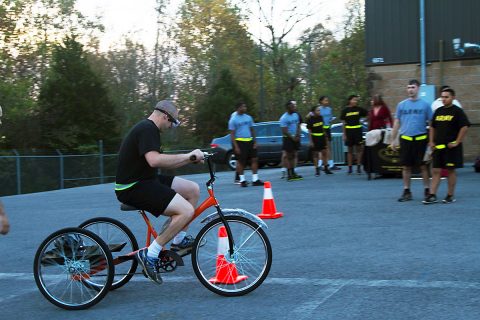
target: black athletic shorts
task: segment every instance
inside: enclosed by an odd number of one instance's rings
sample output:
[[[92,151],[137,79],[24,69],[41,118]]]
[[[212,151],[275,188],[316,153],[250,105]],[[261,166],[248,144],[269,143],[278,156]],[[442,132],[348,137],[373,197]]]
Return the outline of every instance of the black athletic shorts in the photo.
[[[345,129],[346,133],[346,138],[345,145],[347,146],[351,146],[360,145],[363,141],[362,132],[362,128],[353,128],[351,129]]]
[[[463,168],[463,154],[462,145],[449,149],[447,146],[445,149],[435,150],[432,154],[432,164],[433,168],[442,168],[446,169],[459,168]]]
[[[428,142],[428,138],[420,140],[415,139],[420,136],[421,137],[426,135],[424,134],[415,137],[411,137],[413,140],[405,140],[404,138],[400,138],[400,164],[404,166],[410,167],[419,166],[425,163],[423,160],[427,146]]]
[[[244,166],[246,166],[248,160],[253,158],[257,158],[257,149],[253,148],[253,141],[236,141],[237,145],[238,145],[240,150],[240,154],[235,154],[236,156],[237,161],[238,161]]]
[[[329,143],[332,139],[331,131],[330,127],[328,128],[324,128],[324,132],[326,136],[327,141],[329,141]]]
[[[326,142],[325,135],[321,136],[312,136],[313,146],[313,150],[316,151],[321,151],[325,149],[326,149]]]
[[[283,137],[283,143],[282,150],[286,151],[288,153],[294,152],[299,150],[300,148],[300,141],[297,142],[292,139],[288,137]]]
[[[177,193],[171,188],[173,182],[174,176],[159,175],[154,179],[140,181],[133,186],[125,190],[119,191],[115,191],[119,201],[123,203],[146,211],[157,217],[163,213]]]

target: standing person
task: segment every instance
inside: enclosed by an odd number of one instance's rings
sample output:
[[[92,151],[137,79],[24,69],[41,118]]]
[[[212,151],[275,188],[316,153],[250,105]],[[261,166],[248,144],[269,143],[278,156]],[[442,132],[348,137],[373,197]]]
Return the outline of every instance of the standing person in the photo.
[[[258,177],[258,163],[256,139],[255,132],[253,128],[253,119],[250,115],[246,114],[247,106],[244,102],[241,102],[236,105],[237,110],[235,115],[230,118],[228,126],[229,127],[232,144],[237,160],[237,173],[239,174],[240,184],[241,187],[247,187],[248,183],[245,179],[244,170],[249,160],[251,160],[252,176],[252,186],[263,186],[264,184]]]
[[[2,202],[0,202],[0,234],[5,235],[9,232],[10,227],[8,218],[5,212]]]
[[[362,145],[363,141],[362,126],[360,122],[360,119],[367,116],[367,112],[365,109],[358,106],[359,95],[350,95],[347,101],[348,105],[342,110],[341,117],[343,124],[343,139],[348,149],[347,159],[348,165],[348,174],[352,174],[353,156],[355,153],[357,168],[357,174],[361,174]]]
[[[441,98],[444,105],[435,111],[429,131],[429,145],[434,151],[432,155],[433,159],[433,167],[431,189],[429,196],[422,202],[425,204],[437,203],[436,193],[440,182],[442,168],[448,170],[448,192],[443,202],[448,204],[456,201],[454,196],[456,181],[456,175],[455,168],[459,168],[463,167],[463,157],[462,142],[470,125],[470,123],[464,111],[459,107],[454,104],[455,94],[454,90],[450,88],[446,88],[441,93]]]
[[[281,164],[281,170],[282,174],[281,179],[288,177],[287,174],[287,154],[284,149],[283,151],[282,149]],[[296,156],[293,166],[294,171],[297,167],[298,162],[298,158]],[[301,116],[295,109],[294,114],[295,112],[298,116],[300,125],[303,121]],[[309,115],[308,114],[306,118],[308,119]]]
[[[387,128],[391,128],[393,123],[391,113],[387,105],[383,100],[381,95],[377,94],[372,97],[371,102],[371,109],[368,113],[368,130],[382,129]]]
[[[158,102],[150,116],[137,124],[131,129],[122,142],[119,153],[115,187],[116,196],[121,202],[149,212],[157,217],[162,214],[171,218],[165,229],[148,248],[141,249],[136,254],[136,258],[150,280],[159,284],[163,282],[157,266],[160,252],[172,238],[171,250],[183,252],[190,251],[195,240],[190,236],[186,236],[186,229],[192,218],[200,195],[199,187],[197,183],[182,178],[157,174],[157,168],[173,169],[181,167],[193,162],[202,162],[204,156],[202,151],[197,149],[185,154],[161,154],[160,136],[170,129],[179,125],[177,108],[171,101],[163,100]]]
[[[335,118],[333,115],[332,109],[330,105],[329,96],[321,96],[319,99],[320,114],[323,118],[324,124],[323,128],[326,136],[327,145],[326,152],[326,158],[328,162],[328,166],[330,170],[340,170],[342,169],[335,165],[333,159],[331,159],[331,149],[332,151],[331,143],[332,139],[331,130],[331,123]],[[319,160],[319,165],[320,167],[324,164],[322,160]]]
[[[402,194],[398,201],[402,202],[412,200],[412,194],[410,188],[412,167],[420,166],[422,176],[424,185],[424,198],[430,194],[429,187],[429,176],[427,167],[423,160],[428,142],[427,133],[427,125],[429,125],[432,117],[432,110],[429,104],[418,97],[419,83],[417,80],[410,80],[407,89],[408,98],[400,102],[397,106],[392,134],[392,141],[391,148],[398,148],[398,141],[400,141],[400,161],[403,166],[402,173],[404,189]],[[400,139],[397,139],[398,134],[400,134]]]
[[[327,148],[326,137],[324,129],[324,122],[323,118],[320,114],[320,107],[318,106],[312,108],[313,115],[309,116],[307,122],[307,128],[309,131],[309,136],[310,146],[312,150],[313,161],[315,169],[315,176],[320,176],[319,159],[320,152],[322,156],[326,174],[334,174],[328,169],[327,152]]]
[[[286,156],[285,158],[285,162],[287,169],[288,176],[287,181],[303,180],[302,176],[297,174],[294,169],[297,160],[298,152],[300,148],[300,117],[296,110],[296,101],[291,100],[286,103],[286,107],[287,111],[281,116],[280,121],[280,126],[282,130],[283,138],[283,144],[282,148],[285,152]]]
[[[237,165],[235,168],[235,171],[234,184],[236,184],[240,185],[240,179],[238,167]],[[230,119],[231,120],[237,113],[237,111],[236,110],[231,114]],[[233,145],[232,146],[233,148]]]

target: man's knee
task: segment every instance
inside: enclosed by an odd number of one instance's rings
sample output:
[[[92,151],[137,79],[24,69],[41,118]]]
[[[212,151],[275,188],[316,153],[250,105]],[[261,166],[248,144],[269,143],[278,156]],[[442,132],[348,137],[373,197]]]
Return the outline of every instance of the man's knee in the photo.
[[[194,209],[191,203],[189,202],[179,194],[177,193],[170,203],[167,207],[164,213],[167,216],[179,216],[187,218],[189,218],[193,217],[194,211]]]

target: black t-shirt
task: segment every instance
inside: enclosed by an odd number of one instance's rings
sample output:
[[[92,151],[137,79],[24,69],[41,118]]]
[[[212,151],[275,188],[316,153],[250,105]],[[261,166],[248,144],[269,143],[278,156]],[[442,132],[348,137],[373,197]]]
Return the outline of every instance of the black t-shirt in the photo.
[[[367,116],[367,112],[366,109],[356,106],[352,106],[354,107],[346,106],[342,111],[340,119],[344,121],[346,126],[355,126],[360,125],[360,119]]]
[[[314,116],[310,116],[307,121],[307,129],[311,130],[313,134],[314,133],[323,133],[323,118],[321,115],[317,116],[313,115]]]
[[[447,144],[455,140],[461,128],[465,126],[470,126],[470,123],[466,115],[462,109],[454,105],[450,107],[442,106],[436,110],[433,116],[431,127],[435,128],[434,136],[434,140],[435,144]]]
[[[158,169],[150,167],[144,155],[150,151],[156,151],[160,152],[161,143],[160,142],[160,133],[158,128],[152,120],[144,119],[133,127],[124,139],[121,145],[118,158],[118,163],[116,179],[116,183],[123,184],[127,184],[143,180],[153,179],[156,175]]]

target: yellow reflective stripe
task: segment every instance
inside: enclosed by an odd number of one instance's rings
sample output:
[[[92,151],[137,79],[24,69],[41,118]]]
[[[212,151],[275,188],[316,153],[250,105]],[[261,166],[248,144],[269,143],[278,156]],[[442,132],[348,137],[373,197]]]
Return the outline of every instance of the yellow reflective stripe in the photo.
[[[138,182],[139,181],[128,184],[119,184],[115,183],[115,191],[122,191],[127,189],[133,186],[138,183]]]
[[[325,129],[329,129],[330,127],[330,125],[326,125],[322,127]]]
[[[415,141],[423,140],[427,139],[427,135],[423,135],[415,137],[405,136],[406,135],[401,135],[401,138],[405,140],[410,141],[417,140]]]
[[[323,133],[312,133],[312,136],[322,136],[325,134]]]
[[[359,125],[354,125],[356,126],[346,126],[346,129],[353,129],[360,128],[363,126]]]
[[[423,136],[419,136],[415,137],[415,140],[420,141],[418,140],[423,140],[427,139],[427,135],[421,135]]]
[[[235,138],[236,141],[241,141],[246,142],[251,141],[254,139],[251,137],[249,138]]]
[[[436,145],[435,148],[438,149],[445,149],[446,147],[446,145],[444,144],[439,144],[441,145]]]
[[[454,163],[447,163],[446,166],[454,166]]]

